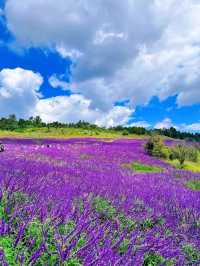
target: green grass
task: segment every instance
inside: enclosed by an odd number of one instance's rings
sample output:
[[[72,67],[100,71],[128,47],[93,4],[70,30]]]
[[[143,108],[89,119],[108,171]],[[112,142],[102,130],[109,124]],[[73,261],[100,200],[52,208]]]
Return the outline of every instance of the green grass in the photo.
[[[161,168],[156,166],[143,164],[138,162],[133,162],[131,163],[123,164],[122,166],[136,172],[145,173],[161,172],[164,170]]]
[[[200,172],[200,160],[199,158],[197,162],[185,161],[182,167],[180,165],[178,161],[179,160],[167,160],[166,162],[170,164],[176,168],[178,169],[182,169],[191,171],[196,172]]]
[[[187,182],[186,185],[187,187],[193,190],[200,190],[200,180],[191,180]]]
[[[146,137],[144,135],[140,135],[130,134],[128,136],[124,136],[121,132],[117,132],[113,130],[96,129],[92,130],[85,129],[81,128],[32,128],[27,128],[25,129],[10,131],[0,130],[0,138],[10,137],[23,138],[65,138],[82,137],[86,137],[107,138],[142,138]]]

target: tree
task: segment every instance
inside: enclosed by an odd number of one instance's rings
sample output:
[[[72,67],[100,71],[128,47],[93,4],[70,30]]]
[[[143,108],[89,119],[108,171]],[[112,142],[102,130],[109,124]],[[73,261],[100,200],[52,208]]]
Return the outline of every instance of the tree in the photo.
[[[171,152],[170,157],[171,160],[176,159],[178,160],[181,168],[183,167],[185,160],[191,161],[193,162],[197,162],[198,160],[198,149],[192,146],[188,146],[183,144],[179,144],[171,148]]]
[[[182,168],[187,157],[187,147],[185,145],[179,144],[177,145],[171,149],[170,159],[177,159],[179,162],[181,168]]]
[[[27,123],[25,119],[19,119],[18,123],[18,127],[21,129],[25,128],[27,125]]]
[[[37,127],[40,127],[42,124],[42,118],[41,120],[40,116],[35,116],[37,117],[33,118],[33,125]]]
[[[13,113],[11,116],[10,114],[7,120],[7,128],[8,130],[12,130],[12,131],[18,128],[18,122],[15,115]]]
[[[145,145],[145,149],[148,154],[152,156],[154,156],[159,158],[163,158],[167,159],[169,156],[169,150],[167,146],[165,145],[164,144],[162,138],[158,135],[154,135],[152,136],[151,136]]]

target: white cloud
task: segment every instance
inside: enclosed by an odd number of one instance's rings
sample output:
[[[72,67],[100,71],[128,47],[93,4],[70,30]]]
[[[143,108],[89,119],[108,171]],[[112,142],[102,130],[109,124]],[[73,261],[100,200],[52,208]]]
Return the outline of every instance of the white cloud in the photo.
[[[0,112],[1,116],[6,116],[10,114],[15,114],[20,117],[29,117],[32,113],[32,111],[35,107],[39,99],[40,94],[39,93],[39,89],[42,83],[43,83],[43,79],[40,74],[27,70],[20,68],[14,69],[3,69],[0,73]]]
[[[80,120],[88,121],[103,126],[114,126],[120,124],[128,123],[129,116],[132,112],[128,107],[113,107],[108,113],[96,108],[92,108],[91,104],[91,100],[86,98],[82,95],[74,94],[70,96],[60,96],[44,99],[42,99],[39,90],[43,82],[43,79],[40,74],[20,68],[14,69],[3,69],[0,73],[0,110],[1,116],[7,116],[14,113],[21,118],[32,116],[40,115],[44,122],[58,121],[65,122],[76,122]],[[51,83],[54,87],[63,86],[63,83],[60,84],[55,77],[51,77]]]
[[[83,0],[78,1],[70,0],[26,0],[26,5],[23,1],[7,0],[5,11],[8,27],[16,37],[18,44],[25,47],[38,46],[54,48],[64,59],[69,57],[75,62],[70,70],[72,74],[70,87],[74,93],[81,93],[85,99],[90,99],[90,108],[105,113],[113,112],[113,103],[122,99],[130,99],[130,106],[134,109],[136,105],[147,104],[153,95],[163,100],[172,95],[178,95],[177,100],[178,107],[200,103],[200,76],[199,72],[200,66],[200,2],[195,0],[138,0],[134,1],[126,0],[122,1],[110,0]],[[68,88],[68,84],[55,79],[50,81],[54,87]]]
[[[114,32],[107,32],[102,30],[98,30],[96,33],[96,35],[94,41],[93,41],[95,45],[103,44],[105,42],[111,40],[111,41],[115,39],[115,40],[120,39],[125,39],[127,38],[123,32],[116,33]]]
[[[162,121],[157,123],[154,127],[154,128],[159,129],[170,129],[168,128],[173,127],[177,129],[178,130],[186,132],[199,132],[200,130],[200,122],[198,122],[190,124],[174,124],[170,118],[166,118]]]
[[[168,128],[173,127],[177,129],[178,130],[188,132],[199,132],[200,130],[200,122],[198,122],[190,124],[174,124],[170,118],[166,118],[162,121],[157,123],[154,127],[154,128],[159,129],[170,129]]]
[[[57,52],[62,56],[60,57],[66,58],[70,58],[74,60],[75,60],[82,56],[82,54],[79,50],[73,49],[68,50],[64,47],[66,46],[60,45],[56,46],[56,48]]]
[[[69,90],[70,88],[69,83],[68,83],[65,81],[63,81],[56,76],[57,75],[52,75],[49,79],[49,81],[48,79],[50,85],[54,88],[62,88],[64,90]]]
[[[119,106],[115,106],[107,113],[102,113],[99,119],[98,117],[95,123],[100,126],[102,126],[111,127],[116,126],[120,124],[121,125],[125,125],[128,123],[129,117],[133,111],[127,107]]]
[[[185,131],[187,131],[200,132],[200,122],[196,122],[198,123],[194,123],[187,125],[182,125],[182,128],[181,129]]]
[[[177,126],[175,126],[170,118],[166,118],[162,121],[157,123],[154,127],[154,128],[159,129],[165,129],[163,128],[168,129],[170,129],[168,128],[173,127],[177,128]]]
[[[140,127],[148,128],[152,126],[147,122],[145,121],[136,121],[138,122],[134,122],[128,125],[128,126],[133,127],[131,126]]]
[[[87,99],[80,95],[72,95],[70,96],[59,96],[46,99],[41,99],[43,100],[38,101],[36,108],[35,115],[40,115],[43,120],[43,121],[48,122],[57,121],[66,122],[73,122],[81,120],[84,120],[92,122],[95,120],[96,116],[96,111],[90,109],[90,100]]]
[[[119,125],[119,124],[124,125],[134,126],[151,127],[146,121],[140,121],[129,124],[130,115],[135,111],[129,106],[113,106],[107,111],[100,108],[95,108],[92,103],[92,100],[80,94],[73,94],[69,96],[60,96],[44,99],[42,99],[39,90],[43,82],[43,79],[39,73],[35,73],[32,71],[19,68],[14,69],[4,69],[0,71],[0,112],[2,116],[6,116],[10,114],[14,113],[19,117],[28,117],[34,115],[40,115],[43,120],[47,122],[55,121],[68,122],[76,122],[80,120],[83,120],[91,122],[101,126],[109,127]],[[198,122],[186,125],[186,124],[175,125],[170,118],[165,118],[164,120],[156,124],[154,128],[170,128],[171,126],[184,131],[200,131],[200,123]],[[67,83],[64,82],[60,84],[61,81],[56,77],[52,76],[50,80],[52,86],[56,87],[60,86],[64,87]]]
[[[69,96],[59,96],[46,99],[41,99],[43,100],[38,101],[35,112],[35,115],[40,115],[44,122],[50,122],[54,121],[69,122],[77,122],[80,120],[88,121],[96,124],[100,126],[107,126],[105,127],[115,126],[119,124],[124,124],[128,122],[128,118],[132,111],[125,107],[113,107],[109,113],[105,113],[97,109],[92,109],[90,105],[91,101],[87,99],[80,95],[73,95]]]

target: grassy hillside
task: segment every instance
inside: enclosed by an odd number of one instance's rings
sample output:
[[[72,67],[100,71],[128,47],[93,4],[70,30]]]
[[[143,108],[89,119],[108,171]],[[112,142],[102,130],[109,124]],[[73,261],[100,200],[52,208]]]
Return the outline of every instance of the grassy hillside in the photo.
[[[111,138],[143,138],[146,136],[144,135],[137,135],[133,134],[125,135],[121,132],[117,132],[113,130],[109,130],[99,129],[91,130],[79,128],[27,128],[25,129],[18,130],[12,131],[0,130],[0,138],[9,137],[15,137],[36,138],[63,138],[84,137],[90,137]]]

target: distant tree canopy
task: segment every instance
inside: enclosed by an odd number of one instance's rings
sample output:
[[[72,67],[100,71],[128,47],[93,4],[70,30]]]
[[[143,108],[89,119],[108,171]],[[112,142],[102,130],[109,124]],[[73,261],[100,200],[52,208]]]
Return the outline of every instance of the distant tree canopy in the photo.
[[[43,122],[40,116],[32,117],[28,119],[17,119],[15,115],[13,113],[7,117],[2,117],[0,120],[0,130],[8,130],[12,131],[25,129],[28,128],[41,128],[45,127],[50,128],[79,128],[89,130],[101,130],[118,132],[124,135],[134,134],[141,135],[150,135],[154,134],[161,135],[177,139],[184,139],[190,141],[200,141],[200,133],[181,132],[176,129],[172,127],[168,129],[146,129],[143,127],[138,127],[134,126],[128,127],[121,126],[111,127],[107,129],[84,121],[80,121],[76,123],[63,123],[55,121],[56,122],[47,123]]]

